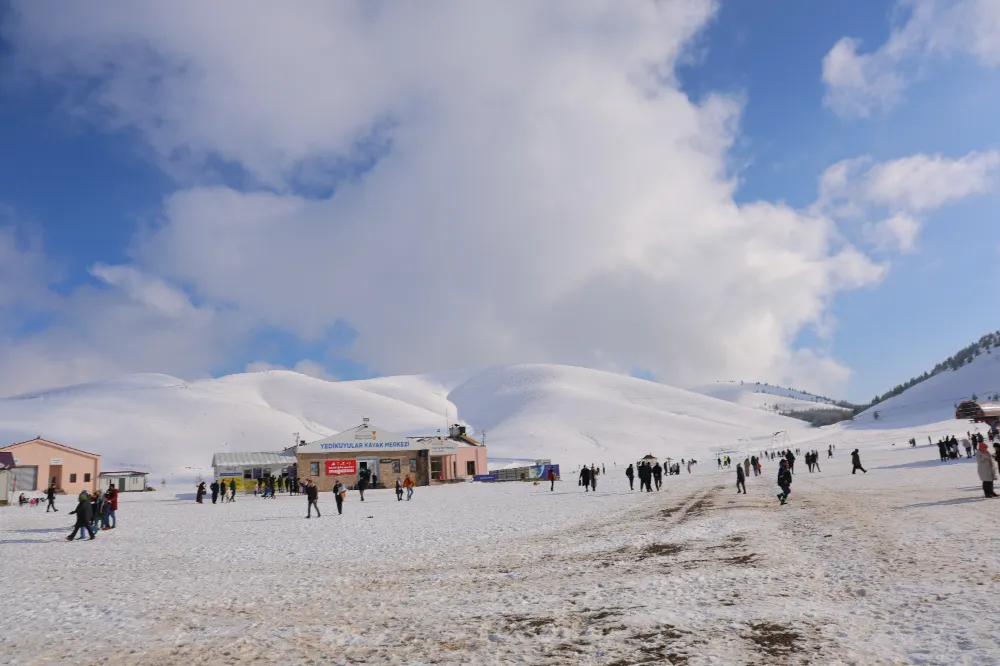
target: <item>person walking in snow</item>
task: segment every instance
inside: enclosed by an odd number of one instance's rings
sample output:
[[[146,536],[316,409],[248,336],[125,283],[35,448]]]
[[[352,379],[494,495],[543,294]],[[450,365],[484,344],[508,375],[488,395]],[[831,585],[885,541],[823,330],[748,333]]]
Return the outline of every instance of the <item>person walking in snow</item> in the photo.
[[[219,483],[217,480],[213,480],[213,482],[210,486],[211,493],[212,499],[212,503],[213,505],[217,503],[219,490]]]
[[[364,503],[364,490],[368,487],[369,479],[369,473],[367,470],[363,470],[359,476],[357,484],[357,490],[359,491],[360,499]]]
[[[74,528],[71,534],[65,538],[69,541],[74,540],[79,532],[82,540],[84,531],[88,532],[92,541],[97,536],[92,526],[93,518],[93,510],[90,495],[85,491],[79,495],[78,505],[75,510],[69,513],[77,515]]]
[[[819,452],[814,450],[812,455],[813,465],[817,473],[821,471],[820,467],[818,463]]]
[[[47,514],[50,510],[52,511],[59,512],[55,505],[56,488],[53,482],[49,487],[46,492],[46,498],[48,501],[46,512]]]
[[[653,482],[657,491],[660,491],[662,484],[662,468],[658,461],[651,469],[651,471]]]
[[[230,497],[229,501],[234,503],[236,494],[236,484],[235,479],[231,479],[229,486],[230,492]]]
[[[343,503],[346,496],[347,488],[338,480],[333,487],[333,492],[338,512],[338,515],[342,515],[343,507]],[[307,483],[307,490],[308,488],[308,482]]]
[[[203,499],[206,493],[205,483],[201,482],[198,486],[196,492],[196,503],[203,503]]]
[[[828,445],[828,458],[832,458],[833,456],[833,449],[831,444],[829,447]]]
[[[320,511],[318,505],[318,488],[310,479],[307,483],[307,499],[308,503],[307,514],[307,519],[311,518],[311,510],[315,507],[317,513],[317,517],[321,517]]]
[[[859,450],[855,449],[851,454],[852,460],[852,474],[856,474],[856,471],[860,469],[865,475],[867,472],[863,467],[860,460]]]
[[[556,480],[556,475],[553,467],[550,466],[548,471],[547,478],[550,482],[550,492],[554,492],[554,484]]]
[[[634,491],[634,478],[635,474],[632,463],[630,463],[625,472],[625,474],[628,479],[630,486],[630,491]]]
[[[737,494],[739,494],[742,487],[742,493],[746,495],[745,478],[744,467],[739,465],[736,466],[737,478]]]
[[[970,440],[963,438],[961,443],[964,447],[966,451],[967,458],[972,458],[972,444]]]
[[[744,474],[745,476],[749,476],[751,463],[749,458],[745,458],[743,465],[744,467]]]
[[[792,481],[792,476],[788,467],[788,463],[786,459],[781,459],[779,466],[777,483],[782,492],[777,495],[781,505],[785,505],[790,494],[790,488]]]
[[[408,474],[404,480],[403,485],[406,490],[407,494],[406,501],[410,501],[413,495],[414,489],[416,485],[412,475]]]
[[[980,443],[976,453],[977,465],[977,471],[983,486],[984,494],[986,498],[994,498],[998,497],[994,490],[994,483],[998,478],[998,467],[997,462],[989,452],[988,446],[984,443]]]
[[[794,468],[795,456],[790,449],[786,453],[785,458],[788,468],[789,473],[794,474]]]
[[[592,464],[591,471],[591,475],[590,479],[591,483],[591,487],[594,492],[596,492],[598,471]]]
[[[403,492],[402,481],[398,476],[395,481],[395,490],[397,498],[397,501],[402,501]]]
[[[590,488],[591,472],[589,467],[583,466],[580,473],[579,482],[585,489],[585,492],[589,492]]]

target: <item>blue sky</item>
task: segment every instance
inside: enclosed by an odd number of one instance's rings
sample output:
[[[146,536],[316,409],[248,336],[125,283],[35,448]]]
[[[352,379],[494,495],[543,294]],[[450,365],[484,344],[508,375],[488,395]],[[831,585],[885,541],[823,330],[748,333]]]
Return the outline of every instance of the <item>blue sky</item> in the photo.
[[[52,383],[82,379],[104,372],[155,371],[197,376],[308,362],[314,374],[351,378],[475,363],[552,360],[617,369],[680,384],[707,379],[679,359],[659,357],[655,342],[607,340],[601,326],[565,325],[574,331],[571,349],[538,333],[556,327],[543,320],[507,332],[496,324],[506,316],[530,324],[539,311],[563,311],[571,306],[548,300],[522,312],[513,308],[537,288],[496,297],[488,277],[514,284],[505,267],[523,266],[522,275],[534,275],[528,256],[512,255],[474,272],[414,272],[413,285],[384,287],[382,301],[354,311],[346,278],[334,278],[294,309],[295,284],[265,298],[240,289],[250,279],[230,280],[209,266],[189,266],[179,237],[210,226],[179,219],[176,207],[220,190],[318,202],[330,207],[281,220],[306,246],[329,240],[318,219],[343,215],[345,178],[362,189],[384,177],[399,192],[432,186],[397,174],[423,154],[407,146],[477,140],[484,134],[432,118],[440,107],[464,121],[470,111],[425,91],[448,87],[436,79],[403,104],[391,94],[413,84],[397,77],[372,93],[372,111],[329,135],[305,126],[288,136],[299,122],[290,108],[249,121],[244,134],[185,109],[180,83],[202,94],[187,70],[227,76],[208,50],[187,52],[146,13],[128,17],[150,52],[178,58],[185,68],[132,76],[141,65],[100,17],[70,25],[27,3],[14,2],[6,11],[0,57],[0,226],[16,230],[21,261],[41,263],[49,286],[36,298],[37,278],[10,286],[35,305],[0,299],[1,329],[10,354],[48,364]],[[951,161],[1000,149],[1000,73],[988,49],[936,51],[905,9],[888,0],[727,2],[697,31],[676,66],[679,89],[695,104],[720,94],[741,106],[725,165],[739,183],[732,198],[740,206],[762,201],[808,212],[820,198],[819,182],[826,168],[865,155],[876,165],[925,154]],[[823,210],[837,224],[832,245],[851,244],[888,271],[879,279],[858,278],[859,286],[805,294],[827,305],[822,314],[787,313],[777,341],[760,348],[786,347],[771,360],[705,367],[716,379],[795,381],[862,401],[922,371],[998,325],[980,291],[995,282],[999,247],[994,220],[1000,199],[993,166],[985,166],[987,182],[919,209],[920,232],[909,251],[873,246],[865,226],[886,212],[867,200],[865,219],[845,219]],[[834,88],[860,94],[842,81],[824,80],[824,59],[845,36],[860,39],[857,54],[874,54],[864,94],[886,84],[885,71],[901,72],[907,86],[893,101],[857,114],[830,101]],[[491,238],[486,253],[504,245],[492,218],[495,202],[479,223],[474,185],[452,203],[439,197],[415,207],[434,244],[414,254],[418,264],[449,265],[433,252],[454,242],[434,221],[460,215]],[[404,336],[365,333],[393,318],[367,320],[369,310],[413,306],[398,319],[415,322],[438,301],[459,303],[464,282],[476,283],[463,316],[485,327],[463,335],[439,313],[418,326],[450,329],[413,344]],[[259,248],[276,285],[314,262],[273,246]],[[841,383],[783,360],[805,348],[852,371]],[[157,352],[115,359],[115,344],[102,326],[134,326],[128,339]],[[487,182],[504,183],[503,147],[477,150]],[[389,230],[347,221],[360,238],[404,238],[416,221]],[[502,99],[499,71],[485,64],[476,78],[486,100]],[[175,312],[175,296],[189,319],[165,325],[146,311]],[[878,49],[890,39],[908,40],[902,56],[882,57]],[[356,113],[347,98],[330,101],[331,119]],[[90,50],[60,54],[68,30]],[[461,21],[463,12],[442,10],[426,20]],[[238,38],[217,46],[242,63]],[[488,130],[513,134],[501,116]],[[110,280],[94,266],[122,267]],[[557,207],[564,197],[553,193],[540,206]],[[77,358],[86,358],[72,374],[59,371]],[[384,128],[385,139],[371,143],[371,127]],[[348,304],[320,305],[326,292]],[[233,75],[234,98],[245,84],[243,80]],[[680,309],[670,319],[696,320]],[[527,10],[510,24],[533,20]],[[243,232],[236,229],[232,246],[241,245]],[[146,310],[125,312],[137,300]],[[24,367],[0,363],[9,374]],[[330,247],[331,262],[345,249]],[[370,207],[375,194],[358,195]]]

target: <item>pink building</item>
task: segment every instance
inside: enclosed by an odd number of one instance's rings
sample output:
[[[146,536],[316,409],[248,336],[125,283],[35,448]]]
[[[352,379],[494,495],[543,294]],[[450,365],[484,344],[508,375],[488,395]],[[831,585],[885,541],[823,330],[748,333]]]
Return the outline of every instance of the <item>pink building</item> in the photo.
[[[15,467],[12,471],[13,477],[14,492],[23,491],[45,490],[51,485],[55,485],[56,489],[74,496],[82,491],[95,492],[98,488],[100,473],[100,456],[39,438],[0,448],[0,452],[9,452],[14,456]]]
[[[487,450],[485,446],[474,442],[471,438],[465,437],[463,432],[462,439],[458,441],[454,438],[430,437],[414,438],[427,448],[430,460],[430,483],[438,483],[470,478],[476,475],[487,474]]]

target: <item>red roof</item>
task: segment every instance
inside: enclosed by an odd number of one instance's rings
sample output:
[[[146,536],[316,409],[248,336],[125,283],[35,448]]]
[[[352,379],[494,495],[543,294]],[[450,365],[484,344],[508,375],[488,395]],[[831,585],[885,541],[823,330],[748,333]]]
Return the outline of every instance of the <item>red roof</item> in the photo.
[[[131,470],[123,471],[104,472],[100,473],[100,476],[110,476],[133,475],[148,475],[148,472],[144,472]]]
[[[0,447],[0,451],[9,451],[17,447],[38,442],[48,445],[76,452],[90,457],[99,458],[100,455],[78,449],[47,440],[37,436],[36,438],[22,442],[17,443],[4,447]]]

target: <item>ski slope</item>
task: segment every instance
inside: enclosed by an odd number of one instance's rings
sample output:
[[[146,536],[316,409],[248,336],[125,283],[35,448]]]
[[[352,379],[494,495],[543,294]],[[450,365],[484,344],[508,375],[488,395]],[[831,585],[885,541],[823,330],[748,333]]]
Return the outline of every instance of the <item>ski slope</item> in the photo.
[[[914,427],[955,420],[955,405],[976,395],[981,401],[1000,392],[1000,353],[983,353],[957,370],[945,370],[856,416],[850,427],[868,429],[884,429]],[[876,411],[880,418],[874,419]]]
[[[153,482],[170,477],[189,478],[208,473],[213,452],[279,449],[292,445],[294,432],[307,442],[353,427],[366,417],[379,426],[404,435],[434,434],[453,421],[467,424],[478,439],[485,430],[491,460],[548,458],[565,465],[624,462],[649,453],[666,457],[710,457],[710,450],[744,438],[809,428],[802,422],[641,379],[587,369],[550,365],[518,365],[468,371],[334,383],[288,371],[264,371],[189,382],[165,375],[143,374],[0,399],[0,442],[11,443],[39,436],[103,455],[102,467],[150,470]]]
[[[838,406],[830,399],[795,390],[765,384],[730,382],[719,382],[690,389],[691,391],[747,407],[779,412],[808,411],[818,409],[837,409],[850,412],[848,408]]]

